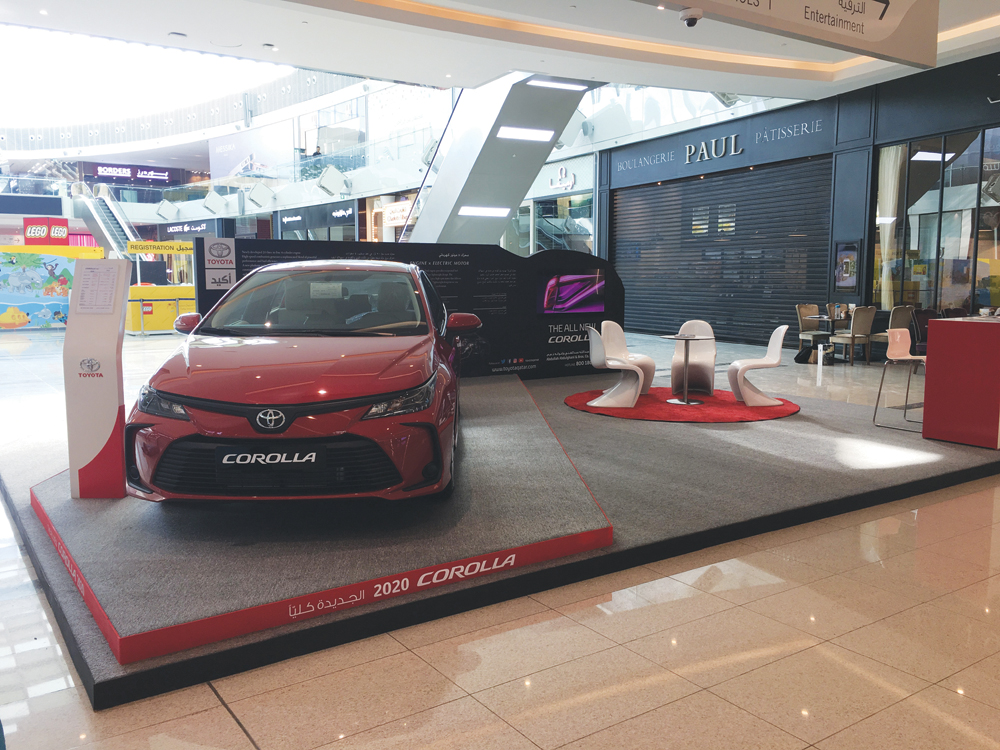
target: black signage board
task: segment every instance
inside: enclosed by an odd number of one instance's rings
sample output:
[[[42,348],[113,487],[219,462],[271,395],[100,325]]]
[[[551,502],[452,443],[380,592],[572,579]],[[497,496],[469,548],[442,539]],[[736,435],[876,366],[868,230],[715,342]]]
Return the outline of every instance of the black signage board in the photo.
[[[835,98],[820,101],[743,118],[661,138],[637,143],[612,151],[610,162],[610,187],[614,189],[731,170],[754,165],[783,161],[831,153],[835,147],[837,105]]]
[[[355,226],[356,201],[341,201],[339,202],[309,206],[293,209],[286,209],[275,212],[275,224],[285,231],[301,230],[340,226]]]
[[[875,141],[881,144],[920,138],[935,134],[964,130],[971,130],[1000,123],[1000,52],[924,72],[877,85],[878,115]]]
[[[274,263],[329,259],[387,260],[417,264],[427,274],[450,312],[473,312],[484,322],[481,329],[463,337],[462,371],[465,376],[515,373],[527,379],[595,372],[590,365],[587,324],[599,329],[602,320],[624,321],[624,288],[612,265],[604,259],[578,252],[551,250],[525,258],[511,254],[499,246],[483,245],[255,240],[236,240],[236,276],[237,280],[257,268]],[[204,240],[195,239],[197,310],[204,315],[222,296],[223,292],[205,288]]]

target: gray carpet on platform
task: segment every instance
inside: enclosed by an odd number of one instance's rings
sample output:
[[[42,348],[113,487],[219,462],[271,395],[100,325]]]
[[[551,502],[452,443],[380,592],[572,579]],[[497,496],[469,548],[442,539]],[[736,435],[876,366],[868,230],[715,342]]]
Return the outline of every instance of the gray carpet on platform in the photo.
[[[373,499],[331,502],[226,502],[158,504],[132,499],[100,501],[70,499],[68,472],[37,486],[34,491],[121,637],[486,553],[516,547],[607,526],[605,519],[520,381],[514,375],[479,379],[464,387],[456,488],[450,500],[381,501]]]
[[[562,402],[573,393],[609,387],[616,379],[614,374],[526,381],[536,402],[615,527],[615,543],[607,552],[632,548],[846,498],[865,496],[867,505],[898,499],[898,486],[962,470],[998,464],[1000,456],[996,451],[923,439],[920,434],[876,427],[871,423],[872,407],[818,399],[791,398],[802,407],[799,413],[772,421],[725,424],[669,423],[619,419],[577,411]]]

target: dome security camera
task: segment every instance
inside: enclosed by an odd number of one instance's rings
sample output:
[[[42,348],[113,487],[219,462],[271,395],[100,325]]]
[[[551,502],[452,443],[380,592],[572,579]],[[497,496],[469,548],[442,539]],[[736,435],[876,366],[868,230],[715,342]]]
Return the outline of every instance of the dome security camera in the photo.
[[[696,8],[686,8],[680,11],[680,19],[688,28],[692,28],[696,26],[699,20],[703,18],[703,10]]]

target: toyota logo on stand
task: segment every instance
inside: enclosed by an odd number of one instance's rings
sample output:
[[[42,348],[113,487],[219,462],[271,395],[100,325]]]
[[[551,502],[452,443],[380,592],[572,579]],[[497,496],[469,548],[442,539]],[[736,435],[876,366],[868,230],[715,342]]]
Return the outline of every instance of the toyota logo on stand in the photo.
[[[80,361],[79,365],[81,370],[88,373],[95,373],[99,371],[100,367],[100,362],[94,358],[85,358]]]
[[[214,243],[208,247],[208,251],[210,255],[216,258],[224,258],[229,256],[232,250],[228,244],[224,243]]]
[[[261,428],[271,430],[276,430],[282,427],[285,423],[285,416],[283,412],[273,409],[265,409],[257,414],[256,421]]]

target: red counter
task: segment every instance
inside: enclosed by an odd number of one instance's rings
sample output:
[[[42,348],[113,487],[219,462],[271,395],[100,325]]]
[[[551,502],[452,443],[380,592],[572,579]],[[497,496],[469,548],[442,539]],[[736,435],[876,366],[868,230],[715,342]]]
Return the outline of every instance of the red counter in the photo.
[[[972,318],[934,319],[929,322],[926,377],[925,381],[923,437],[1000,450],[1000,319],[992,317]]]

